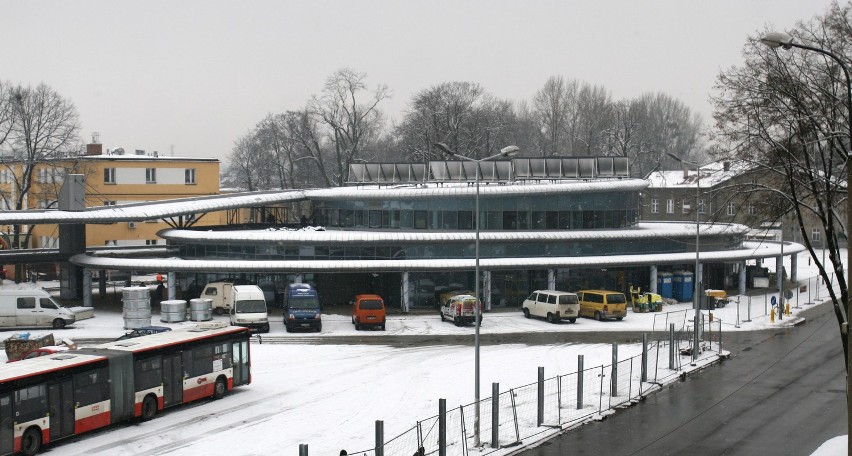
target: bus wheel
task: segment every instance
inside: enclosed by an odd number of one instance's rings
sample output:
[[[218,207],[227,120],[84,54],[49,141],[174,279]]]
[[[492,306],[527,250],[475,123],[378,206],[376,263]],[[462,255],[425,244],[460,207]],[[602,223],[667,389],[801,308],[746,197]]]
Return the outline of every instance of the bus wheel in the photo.
[[[225,379],[224,377],[219,377],[216,381],[214,388],[214,393],[213,395],[214,399],[219,399],[223,398],[227,390]]]
[[[156,414],[157,410],[157,404],[156,400],[153,395],[147,395],[143,400],[141,412],[141,421],[148,421],[154,418]]]
[[[28,456],[32,456],[38,453],[41,448],[42,441],[40,433],[36,427],[30,427],[24,434],[21,441],[21,454]]]
[[[54,329],[61,329],[65,327],[65,322],[62,318],[58,318],[54,320],[53,319],[52,326]]]

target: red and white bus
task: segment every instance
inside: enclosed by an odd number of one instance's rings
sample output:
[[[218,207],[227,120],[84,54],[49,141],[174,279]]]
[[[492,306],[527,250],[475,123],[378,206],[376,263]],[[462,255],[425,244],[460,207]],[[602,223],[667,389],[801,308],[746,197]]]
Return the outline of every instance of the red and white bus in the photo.
[[[19,452],[26,455],[37,454],[43,445],[71,436],[133,418],[150,420],[162,409],[208,397],[219,398],[234,387],[251,383],[249,344],[249,329],[210,322],[190,329],[178,330],[118,341],[0,366],[0,454],[4,455]]]

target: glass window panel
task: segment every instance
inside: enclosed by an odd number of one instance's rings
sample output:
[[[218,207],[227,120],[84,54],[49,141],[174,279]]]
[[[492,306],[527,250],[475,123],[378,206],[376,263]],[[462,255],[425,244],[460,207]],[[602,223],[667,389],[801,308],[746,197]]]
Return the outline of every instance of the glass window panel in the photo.
[[[558,212],[554,211],[546,211],[546,229],[551,230],[558,229]]]
[[[458,220],[458,230],[473,230],[474,225],[473,224],[473,211],[459,211],[457,216]]]
[[[413,226],[413,211],[409,210],[403,210],[399,212],[399,227],[403,229],[411,229]]]
[[[443,211],[442,216],[442,229],[447,230],[454,230],[458,229],[458,216],[456,211]]]
[[[541,230],[546,228],[545,211],[533,211],[531,214],[531,219],[530,223],[531,229],[537,230]]]
[[[426,229],[427,225],[427,211],[414,211],[414,229]]]
[[[382,211],[378,210],[369,210],[369,228],[382,228]]]
[[[440,229],[441,223],[441,211],[429,211],[429,230],[436,230]]]
[[[487,223],[485,224],[488,230],[502,230],[503,228],[502,224],[503,220],[502,215],[502,211],[488,211],[486,214]]]
[[[503,211],[503,230],[517,230],[517,212],[513,211]]]
[[[518,221],[518,230],[527,230],[530,228],[529,217],[529,212],[525,211],[520,211],[517,213]]]

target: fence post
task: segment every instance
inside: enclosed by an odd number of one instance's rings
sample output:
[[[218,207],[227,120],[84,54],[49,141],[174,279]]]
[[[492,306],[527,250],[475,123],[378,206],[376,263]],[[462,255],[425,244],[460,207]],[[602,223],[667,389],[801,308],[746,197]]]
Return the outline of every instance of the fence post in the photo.
[[[642,361],[641,370],[641,382],[647,382],[647,369],[648,355],[647,338],[647,334],[643,332],[642,339],[642,348],[641,363]]]
[[[306,444],[300,444],[299,447],[299,456],[308,456],[308,445]]]
[[[610,396],[617,396],[617,392],[618,362],[618,353],[617,344],[613,342],[612,347],[612,364],[611,385]]]
[[[447,438],[446,406],[446,399],[439,399],[439,432],[438,436],[439,456],[446,456]]]
[[[583,373],[584,369],[584,355],[578,355],[577,384],[577,408],[578,410],[583,408],[583,391],[584,377]]]
[[[491,448],[499,448],[499,383],[494,382],[492,385],[492,425]]]
[[[735,327],[738,328],[740,327],[740,297],[738,294],[737,299],[737,318]]]
[[[538,367],[537,404],[537,426],[541,426],[543,424],[544,410],[544,367]]]
[[[669,370],[674,370],[675,362],[675,330],[674,323],[669,324]]]
[[[747,300],[748,304],[748,309],[747,322],[751,322],[751,296],[748,296]]]
[[[375,420],[375,456],[383,456],[384,443],[383,432],[383,420]]]

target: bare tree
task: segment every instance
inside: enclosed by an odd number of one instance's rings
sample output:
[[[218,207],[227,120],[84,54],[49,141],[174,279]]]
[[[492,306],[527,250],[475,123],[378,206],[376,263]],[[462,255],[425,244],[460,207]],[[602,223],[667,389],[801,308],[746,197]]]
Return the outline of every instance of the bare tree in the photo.
[[[744,48],[745,63],[719,74],[716,86],[718,94],[713,97],[718,142],[726,146],[723,157],[742,161],[764,179],[750,184],[743,191],[760,192],[773,198],[780,213],[787,213],[796,220],[801,237],[824,280],[828,281],[830,271],[836,277],[840,290],[840,297],[832,288],[828,290],[833,301],[848,366],[848,345],[842,331],[845,320],[844,305],[849,299],[848,285],[840,255],[839,228],[833,213],[835,208],[843,209],[847,179],[844,162],[849,152],[849,141],[846,135],[849,120],[845,102],[849,89],[836,62],[818,53],[770,49],[762,45],[757,37],[751,37]],[[790,33],[797,41],[828,50],[848,61],[852,50],[850,19],[852,4],[841,7],[834,3],[825,14],[807,22],[800,22]],[[825,247],[829,252],[830,265],[823,264],[814,250],[810,235],[805,228],[808,220],[815,220],[825,233]]]
[[[577,107],[576,101],[578,88],[577,80],[566,80],[561,76],[551,76],[536,94],[533,99],[533,116],[539,127],[542,137],[541,152],[545,155],[557,156],[562,155],[570,155],[572,151]]]
[[[309,109],[326,130],[331,160],[327,160],[322,168],[329,183],[340,186],[344,184],[348,173],[349,165],[365,158],[365,153],[381,132],[383,125],[383,117],[379,107],[382,102],[390,97],[390,92],[385,85],[380,85],[370,93],[365,83],[366,75],[344,67],[329,77],[321,96],[314,96],[309,103]]]

